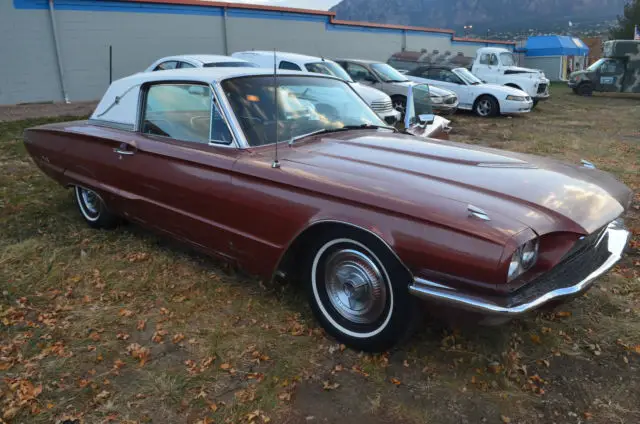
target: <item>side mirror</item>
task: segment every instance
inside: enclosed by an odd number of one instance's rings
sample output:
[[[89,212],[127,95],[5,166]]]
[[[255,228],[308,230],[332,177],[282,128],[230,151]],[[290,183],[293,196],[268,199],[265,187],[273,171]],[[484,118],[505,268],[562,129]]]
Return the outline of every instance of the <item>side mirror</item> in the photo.
[[[422,125],[430,125],[434,123],[435,119],[435,115],[433,114],[422,114],[417,117]]]

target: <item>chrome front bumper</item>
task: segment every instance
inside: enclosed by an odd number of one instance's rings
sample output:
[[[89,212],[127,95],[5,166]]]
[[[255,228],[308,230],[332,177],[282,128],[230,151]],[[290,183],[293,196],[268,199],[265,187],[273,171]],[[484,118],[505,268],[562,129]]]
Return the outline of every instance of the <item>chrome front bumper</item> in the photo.
[[[511,316],[518,316],[534,310],[551,301],[574,296],[587,291],[595,281],[599,277],[608,271],[620,260],[630,238],[630,232],[614,222],[608,226],[606,233],[609,255],[604,262],[584,278],[572,285],[548,291],[520,303],[511,304],[507,306],[500,305],[499,302],[491,302],[482,297],[463,293],[447,286],[416,277],[413,284],[409,287],[410,293],[420,298],[446,304],[452,307],[488,315]]]

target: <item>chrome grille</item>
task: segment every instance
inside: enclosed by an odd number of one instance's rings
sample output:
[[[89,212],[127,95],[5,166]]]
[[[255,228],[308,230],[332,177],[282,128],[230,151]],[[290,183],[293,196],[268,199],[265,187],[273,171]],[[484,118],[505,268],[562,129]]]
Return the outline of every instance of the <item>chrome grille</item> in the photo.
[[[391,100],[387,101],[375,101],[371,103],[371,107],[374,111],[379,113],[382,112],[387,112],[392,110],[393,108]]]

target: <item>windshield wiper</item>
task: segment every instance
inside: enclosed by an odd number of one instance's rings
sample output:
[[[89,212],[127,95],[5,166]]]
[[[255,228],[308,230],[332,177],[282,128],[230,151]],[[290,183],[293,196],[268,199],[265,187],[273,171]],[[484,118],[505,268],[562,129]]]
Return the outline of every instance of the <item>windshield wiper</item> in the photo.
[[[388,129],[397,132],[395,128],[387,126],[381,126],[369,124],[362,124],[360,125],[347,125],[339,128],[327,129],[323,129],[300,135],[291,138],[288,143],[290,146],[297,141],[304,138],[316,135],[333,133],[351,130],[372,129]]]

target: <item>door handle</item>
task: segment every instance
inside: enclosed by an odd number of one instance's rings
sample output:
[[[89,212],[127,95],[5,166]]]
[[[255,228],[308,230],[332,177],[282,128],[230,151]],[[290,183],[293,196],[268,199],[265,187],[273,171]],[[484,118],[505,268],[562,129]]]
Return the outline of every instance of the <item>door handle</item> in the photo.
[[[113,149],[114,153],[121,155],[133,155],[137,149],[137,144],[133,141],[129,143],[121,143],[120,146]]]
[[[136,152],[128,150],[123,150],[120,148],[114,148],[113,151],[118,154],[123,155],[132,155]]]

